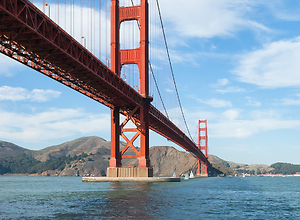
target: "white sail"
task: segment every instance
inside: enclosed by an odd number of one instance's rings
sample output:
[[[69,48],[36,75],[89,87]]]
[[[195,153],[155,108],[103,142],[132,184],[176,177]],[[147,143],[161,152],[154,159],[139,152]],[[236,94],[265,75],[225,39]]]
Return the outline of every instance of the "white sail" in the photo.
[[[195,178],[193,172],[191,170],[190,177],[191,178]]]

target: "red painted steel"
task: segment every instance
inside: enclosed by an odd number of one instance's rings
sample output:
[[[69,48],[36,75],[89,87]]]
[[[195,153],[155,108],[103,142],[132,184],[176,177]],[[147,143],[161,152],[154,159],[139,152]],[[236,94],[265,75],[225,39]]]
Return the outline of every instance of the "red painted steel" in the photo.
[[[131,7],[119,7],[119,0],[112,0],[111,9],[111,56],[112,70],[116,75],[120,76],[121,69],[123,65],[132,64],[136,64],[138,65],[140,80],[140,95],[146,99],[142,106],[131,111],[128,110],[127,117],[121,125],[115,123],[115,118],[120,116],[113,115],[111,116],[112,124],[112,138],[117,139],[121,136],[126,141],[126,145],[120,153],[119,145],[119,141],[111,141],[111,158],[110,167],[117,167],[121,166],[121,160],[127,158],[139,158],[139,167],[150,167],[149,148],[149,101],[152,100],[148,95],[148,61],[148,4],[148,0],[142,0],[140,5]],[[120,50],[120,29],[121,23],[130,20],[136,20],[139,22],[140,30],[140,47],[135,49]],[[134,141],[140,136],[140,151],[134,145]],[[128,121],[132,121],[136,128],[124,128]],[[124,155],[130,147],[137,155]],[[129,140],[125,134],[127,132],[135,132],[135,135]],[[135,120],[132,116],[139,111],[139,121]]]
[[[121,166],[120,147],[120,141],[119,137],[120,133],[119,125],[120,121],[120,117],[119,112],[120,108],[116,107],[115,106],[112,110],[111,108],[111,147],[111,157],[109,163],[109,167],[119,167]]]
[[[198,148],[203,151],[205,152],[205,156],[207,159],[208,154],[207,150],[208,144],[207,125],[207,120],[199,120],[198,123]],[[208,174],[207,169],[207,161],[203,161],[199,159],[198,162],[198,174]]]
[[[79,92],[112,109],[119,108],[119,111],[126,116],[132,112],[134,112],[131,117],[138,123],[143,123],[144,117],[142,117],[147,110],[142,111],[140,110],[149,99],[145,98],[147,94],[141,95],[132,88],[113,71],[106,66],[97,58],[31,3],[27,0],[0,0],[0,52],[37,71]],[[157,109],[149,103],[149,128],[162,135],[190,152],[197,158],[203,161],[208,161],[199,148],[175,125]],[[122,12],[121,20],[126,18],[128,12]],[[134,111],[136,107],[140,109]],[[140,44],[148,43],[145,41]]]

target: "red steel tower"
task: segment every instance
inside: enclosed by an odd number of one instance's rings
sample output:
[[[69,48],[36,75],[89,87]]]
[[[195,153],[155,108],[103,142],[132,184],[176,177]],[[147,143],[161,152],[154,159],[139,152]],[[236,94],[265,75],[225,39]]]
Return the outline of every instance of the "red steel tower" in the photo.
[[[207,154],[208,141],[207,130],[207,120],[199,120],[198,123],[198,148],[203,151],[206,151],[204,152],[206,159],[208,155]],[[207,163],[203,162],[200,160],[198,160],[198,175],[202,175],[207,176],[208,174],[207,167]]]
[[[136,64],[139,70],[140,86],[140,95],[145,98],[143,106],[135,106],[131,108],[126,112],[121,112],[127,117],[120,125],[120,107],[116,106],[111,110],[111,155],[107,175],[110,177],[148,177],[153,176],[153,171],[150,166],[149,151],[149,107],[152,99],[149,95],[149,82],[148,55],[149,51],[148,26],[148,0],[142,0],[140,5],[128,7],[119,7],[119,0],[112,0],[111,11],[111,69],[116,75],[120,76],[121,69],[123,65],[132,64]],[[140,47],[133,49],[120,49],[120,26],[122,22],[131,21],[136,19],[139,23],[140,29]],[[121,159],[130,159],[135,158],[139,159],[139,164],[137,168],[130,168],[122,167]],[[120,135],[126,141],[126,145],[120,152]],[[140,147],[139,151],[134,145],[134,141],[139,137],[140,139]],[[124,155],[128,148],[131,148],[137,155]],[[125,134],[125,132],[135,132],[135,134],[130,140]],[[137,112],[141,113],[139,122],[132,117]],[[125,126],[130,121],[137,127],[133,128],[125,128]]]

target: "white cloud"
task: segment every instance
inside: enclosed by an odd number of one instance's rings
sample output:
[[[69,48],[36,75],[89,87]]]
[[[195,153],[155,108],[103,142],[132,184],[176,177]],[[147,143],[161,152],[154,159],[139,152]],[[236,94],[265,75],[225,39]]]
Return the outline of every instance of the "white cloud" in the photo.
[[[267,27],[252,20],[247,17],[251,16],[252,7],[257,3],[253,1],[220,0],[209,1],[189,0],[177,0],[176,4],[171,0],[165,0],[160,2],[164,18],[172,23],[172,28],[178,33],[183,36],[211,38],[217,36],[228,36],[232,35],[237,31],[243,29],[251,29],[257,31],[270,31]]]
[[[250,113],[251,118],[254,120],[269,119],[276,119],[276,120],[280,119],[281,116],[279,112],[273,109],[266,109],[264,110],[255,110],[251,112]]]
[[[216,108],[225,107],[232,107],[232,105],[230,101],[227,101],[213,98],[213,99],[206,100],[198,99],[197,97],[197,101],[211,106]]]
[[[2,86],[1,88],[0,86],[0,101],[7,100],[14,101],[18,101],[25,100],[41,102],[45,102],[53,98],[57,98],[60,96],[61,92],[52,90],[48,90],[36,89],[29,91],[23,88],[19,87]]]
[[[283,101],[279,104],[286,106],[299,105],[300,105],[300,100],[299,98],[297,99],[285,98],[280,101]],[[296,94],[295,96],[300,97],[300,94]]]
[[[258,110],[249,112],[245,112],[240,109],[230,109],[218,114],[211,112],[199,111],[191,112],[185,111],[190,128],[194,128],[196,123],[200,119],[208,119],[208,133],[211,138],[245,138],[249,137],[254,134],[262,132],[279,130],[284,129],[300,129],[300,120],[290,120],[282,119],[279,113],[275,109]],[[192,134],[196,133],[192,129]],[[241,114],[243,111],[243,115]]]
[[[31,92],[30,97],[32,101],[45,102],[52,98],[58,98],[60,96],[61,92],[52,90],[45,90],[39,89],[35,89]]]
[[[230,87],[223,89],[217,89],[216,91],[222,94],[229,93],[238,93],[245,92],[245,89],[241,88],[237,86],[233,86],[235,87]]]
[[[245,138],[250,136],[256,133],[267,131],[283,129],[300,129],[300,120],[290,120],[270,119],[259,119],[255,120],[241,120],[221,121],[217,123],[210,123],[209,127],[210,129],[210,137],[227,138]]]
[[[23,65],[16,61],[11,58],[8,57],[0,53],[0,64],[1,68],[0,71],[0,77],[1,75],[4,76],[9,77],[13,76],[15,72],[16,72],[23,67]]]
[[[172,89],[165,88],[167,89],[164,90],[169,93],[173,93],[176,92]]]
[[[212,87],[215,88],[216,88],[216,92],[223,94],[228,93],[236,93],[245,92],[245,89],[241,88],[237,86],[232,86],[225,88],[222,87],[229,85],[227,84],[230,84],[229,80],[225,78],[221,79],[218,79],[216,84],[212,84]]]
[[[217,84],[217,85],[221,86],[225,86],[225,85],[229,84],[229,80],[225,78],[221,79],[218,79]]]
[[[214,124],[214,122],[210,123],[210,137],[227,138],[245,138],[250,136],[256,133],[267,131],[277,130],[282,129],[300,129],[300,120],[289,120],[281,119],[279,113],[273,109],[263,110],[258,111],[258,110],[250,112],[246,119],[240,119],[240,110],[236,110],[232,109],[234,110],[229,110],[224,112],[221,117],[218,118]]]
[[[246,105],[250,106],[259,107],[261,106],[261,102],[254,100],[250,97],[246,97],[246,98],[248,101],[248,103]]]
[[[237,75],[239,81],[256,85],[265,88],[276,88],[283,87],[300,86],[300,63],[298,58],[300,55],[300,37],[296,38],[291,40],[285,40],[279,41],[264,45],[263,48],[246,54],[242,56],[240,60],[238,65],[233,72]]]
[[[70,137],[73,135],[86,135],[96,131],[98,133],[107,131],[110,125],[110,114],[104,114],[94,115],[86,113],[79,109],[52,109],[49,111],[33,114],[20,114],[8,112],[0,110],[1,117],[0,126],[0,139],[15,141],[22,141],[32,143],[36,143],[42,141]]]
[[[281,0],[274,0],[272,1],[261,1],[261,3],[269,8],[274,16],[279,19],[289,21],[299,21],[300,19],[300,15],[299,17],[300,12],[299,5],[300,7],[300,2],[298,1],[292,1],[292,3],[291,5],[291,1]]]
[[[224,119],[231,120],[235,120],[239,117],[240,113],[240,110],[230,109],[232,110],[228,110],[223,113],[223,116],[226,118]]]
[[[300,129],[300,120],[292,120],[282,119],[280,115],[277,111],[273,109],[259,110],[249,112],[245,112],[240,109],[230,109],[225,111],[221,113],[210,112],[204,111],[190,111],[186,109],[185,114],[192,135],[198,134],[195,129],[199,119],[208,119],[208,133],[211,138],[246,138],[258,133],[270,131],[282,130],[287,129]],[[177,111],[176,122],[182,121],[179,111]],[[183,122],[180,123],[180,128],[185,130]],[[248,119],[243,119],[246,117]],[[240,114],[243,112],[243,115]],[[173,116],[176,114],[172,114]]]
[[[280,104],[287,106],[296,105],[300,105],[300,99],[291,99],[285,98],[287,99],[282,99],[282,103]]]

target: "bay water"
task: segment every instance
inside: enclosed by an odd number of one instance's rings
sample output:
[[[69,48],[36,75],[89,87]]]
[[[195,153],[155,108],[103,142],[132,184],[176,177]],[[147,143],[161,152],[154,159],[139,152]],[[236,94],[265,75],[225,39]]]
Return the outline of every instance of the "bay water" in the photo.
[[[300,177],[249,177],[197,178],[175,183],[134,183],[130,182],[116,183],[83,183],[80,177],[38,177],[16,176],[0,176],[0,219],[300,219]]]

